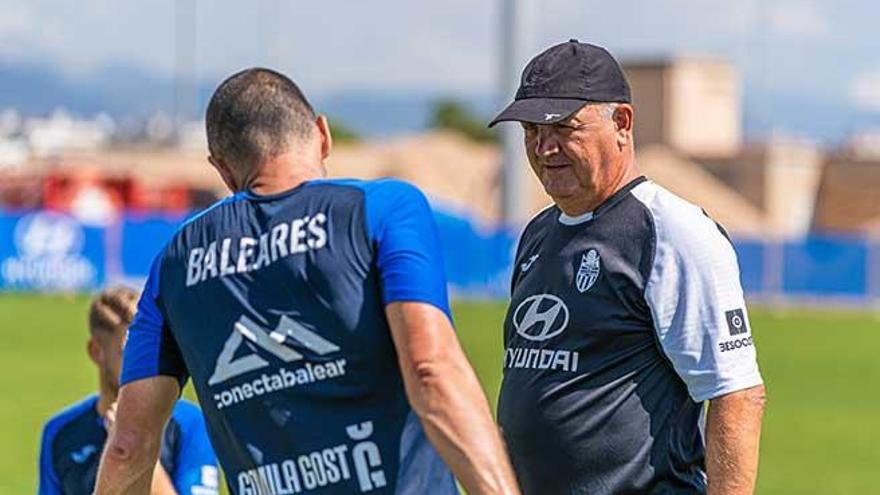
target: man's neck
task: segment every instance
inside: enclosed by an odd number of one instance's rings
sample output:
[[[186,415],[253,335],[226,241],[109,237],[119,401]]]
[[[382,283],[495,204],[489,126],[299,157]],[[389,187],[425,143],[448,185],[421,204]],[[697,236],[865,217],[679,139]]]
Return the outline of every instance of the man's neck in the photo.
[[[247,183],[247,189],[258,195],[271,195],[290,190],[308,181],[322,178],[326,176],[326,171],[322,162],[308,163],[297,160],[295,155],[283,154],[263,164],[256,173]]]
[[[567,215],[571,217],[575,217],[590,212],[594,211],[620,190],[632,181],[641,176],[641,170],[632,162],[626,166],[624,171],[620,176],[613,180],[605,187],[600,190],[592,191],[588,194],[575,196],[570,198],[561,198],[555,201],[558,207]]]
[[[255,194],[265,196],[279,193],[287,191],[297,187],[302,184],[311,180],[319,179],[325,177],[325,174],[319,173],[298,173],[282,177],[258,177],[251,181],[247,189]]]

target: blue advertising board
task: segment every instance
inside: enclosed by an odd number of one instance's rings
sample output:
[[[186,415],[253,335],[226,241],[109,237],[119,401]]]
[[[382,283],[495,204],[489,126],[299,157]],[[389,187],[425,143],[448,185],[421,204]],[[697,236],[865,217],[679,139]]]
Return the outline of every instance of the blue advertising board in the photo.
[[[106,275],[105,229],[84,225],[72,217],[60,213],[45,211],[36,211],[18,214],[0,214],[0,289],[12,290],[59,291],[76,291],[93,289],[104,284]]]
[[[101,227],[84,224],[69,215],[45,211],[0,213],[0,290],[39,291],[49,292],[94,290],[110,282],[124,281],[136,285],[146,277],[152,261],[185,218],[137,214],[126,214],[113,224]],[[783,243],[742,239],[734,241],[740,264],[742,283],[747,294],[789,297],[835,297],[855,299],[878,299],[877,284],[870,284],[869,273],[880,273],[880,249],[857,237],[814,237]],[[518,229],[482,225],[463,215],[435,209],[449,287],[453,296],[460,298],[507,298]]]

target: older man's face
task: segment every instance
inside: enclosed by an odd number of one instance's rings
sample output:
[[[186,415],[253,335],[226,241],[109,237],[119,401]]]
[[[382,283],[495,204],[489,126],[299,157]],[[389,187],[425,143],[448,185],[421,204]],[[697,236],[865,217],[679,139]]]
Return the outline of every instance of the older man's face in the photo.
[[[615,168],[620,167],[618,139],[618,130],[614,120],[608,113],[608,107],[588,104],[564,121],[549,125],[523,123],[526,150],[531,166],[548,194],[558,202],[580,195],[592,196],[609,184],[620,172]]]

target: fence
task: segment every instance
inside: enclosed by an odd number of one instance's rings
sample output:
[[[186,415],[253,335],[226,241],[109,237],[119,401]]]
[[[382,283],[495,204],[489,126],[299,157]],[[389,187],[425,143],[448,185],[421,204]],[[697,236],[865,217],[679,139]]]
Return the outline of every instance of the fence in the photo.
[[[0,290],[41,291],[90,291],[109,283],[124,282],[139,284],[145,276],[152,260],[184,219],[153,216],[125,215],[118,221],[105,226],[84,224],[69,216],[45,211],[0,213]],[[734,242],[739,257],[743,286],[750,297],[775,300],[802,299],[864,303],[880,303],[880,244],[858,237],[814,237],[792,242],[775,242],[741,239]],[[452,295],[462,298],[502,298],[507,296],[509,276],[517,234],[514,230],[482,227],[465,217],[437,210],[435,214],[445,254],[445,265]]]

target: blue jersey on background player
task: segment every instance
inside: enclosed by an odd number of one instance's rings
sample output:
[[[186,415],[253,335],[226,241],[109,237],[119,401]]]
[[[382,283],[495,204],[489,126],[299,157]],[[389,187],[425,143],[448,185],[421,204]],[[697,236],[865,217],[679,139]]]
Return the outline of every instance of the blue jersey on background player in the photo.
[[[264,197],[242,192],[220,203],[183,226],[155,262],[126,345],[122,384],[161,373],[192,379],[233,493],[307,493],[322,487],[329,493],[427,493],[455,493],[454,479],[425,436],[408,403],[383,310],[385,303],[398,300],[429,302],[449,313],[435,225],[426,199],[413,187],[395,180],[361,181],[315,180],[282,194]]]
[[[39,495],[89,495],[93,493],[100,455],[107,437],[104,419],[97,413],[98,395],[93,395],[63,410],[49,420],[44,429],[41,443],[39,466]],[[206,495],[218,493],[219,475],[216,458],[211,447],[201,414],[196,405],[180,400],[175,407],[164,433],[160,457],[160,463],[169,476],[176,491],[181,495]]]
[[[49,419],[43,430],[39,460],[39,481],[38,494],[43,495],[90,495],[94,492],[100,457],[115,419],[115,403],[118,399],[120,370],[123,345],[127,327],[132,322],[138,297],[137,291],[126,287],[113,287],[102,291],[91,300],[88,315],[89,338],[86,350],[98,373],[98,392],[65,409]],[[209,441],[204,421],[198,407],[184,401],[176,401],[167,424],[162,424],[160,454],[151,489],[153,494],[206,495],[217,494],[219,486],[219,474],[216,457]]]

